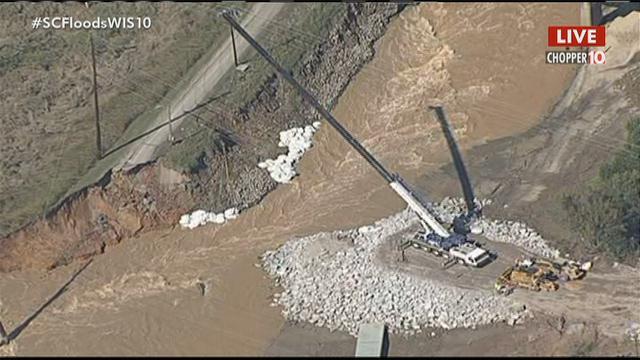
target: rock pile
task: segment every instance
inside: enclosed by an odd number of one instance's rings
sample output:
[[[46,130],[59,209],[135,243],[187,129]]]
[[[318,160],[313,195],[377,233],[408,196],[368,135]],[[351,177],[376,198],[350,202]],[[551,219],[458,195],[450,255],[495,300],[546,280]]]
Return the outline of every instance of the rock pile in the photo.
[[[204,210],[196,210],[190,214],[186,214],[181,217],[179,222],[182,227],[191,229],[210,223],[222,224],[229,220],[233,220],[238,216],[238,212],[237,208],[230,208],[221,213],[208,212]]]
[[[311,147],[313,135],[320,125],[320,122],[314,122],[312,126],[308,125],[303,128],[294,128],[280,132],[280,141],[278,146],[288,148],[287,154],[281,154],[275,159],[268,159],[258,164],[259,167],[267,170],[275,181],[279,183],[289,183],[296,174],[295,165],[305,152]]]
[[[560,257],[560,251],[552,248],[547,245],[545,240],[534,230],[523,223],[515,221],[493,220],[481,219],[475,223],[483,230],[483,234],[488,240],[499,242],[512,243],[523,248],[536,255],[552,259]]]
[[[491,220],[484,217],[470,225],[480,228],[484,236],[491,241],[509,243],[519,246],[536,255],[549,258],[556,258],[560,256],[559,250],[554,249],[548,245],[541,235],[524,223],[516,221],[500,220]],[[434,212],[445,222],[451,223],[456,216],[462,214],[467,210],[463,199],[445,198],[441,203],[433,205]],[[482,200],[479,205],[483,207],[490,204],[491,200]]]
[[[262,258],[264,268],[285,290],[276,296],[273,303],[283,306],[282,314],[289,320],[309,322],[319,326],[346,331],[355,336],[360,323],[371,322],[382,322],[387,324],[390,331],[411,334],[422,331],[425,327],[435,327],[447,329],[462,327],[471,327],[503,321],[513,324],[523,315],[524,309],[506,298],[493,295],[488,291],[462,289],[426,279],[417,278],[385,267],[374,261],[377,248],[389,237],[408,227],[417,223],[417,216],[407,210],[400,213],[356,230],[316,234],[305,238],[289,241],[278,250],[265,253]],[[331,249],[330,243],[343,242],[337,249]]]

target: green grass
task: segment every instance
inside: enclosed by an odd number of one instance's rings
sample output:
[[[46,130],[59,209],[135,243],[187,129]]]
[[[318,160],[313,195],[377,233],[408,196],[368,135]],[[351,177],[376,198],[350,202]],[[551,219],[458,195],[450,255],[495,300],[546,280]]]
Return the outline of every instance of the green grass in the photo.
[[[167,112],[167,106],[208,61],[228,35],[228,26],[218,17],[217,12],[220,7],[229,5],[215,4],[211,10],[207,25],[199,29],[197,38],[190,34],[186,34],[182,37],[177,37],[176,43],[190,45],[180,47],[169,58],[178,61],[184,61],[182,65],[176,65],[170,61],[150,76],[146,76],[147,82],[140,86],[140,90],[131,92],[136,99],[140,99],[140,94],[148,93],[155,94],[161,94],[145,105],[143,110],[129,116],[128,125],[120,137],[111,145],[110,149],[118,148],[138,137],[148,129],[148,125],[159,115]],[[96,163],[85,174],[68,192],[69,194],[94,183],[121,160],[138,141],[144,141],[144,137],[135,142],[112,153]],[[200,42],[207,42],[211,43],[204,52],[193,51],[185,51],[195,40],[187,38],[193,38]],[[176,76],[173,70],[178,66],[185,70],[180,77]],[[241,8],[249,8],[245,2],[233,6]]]

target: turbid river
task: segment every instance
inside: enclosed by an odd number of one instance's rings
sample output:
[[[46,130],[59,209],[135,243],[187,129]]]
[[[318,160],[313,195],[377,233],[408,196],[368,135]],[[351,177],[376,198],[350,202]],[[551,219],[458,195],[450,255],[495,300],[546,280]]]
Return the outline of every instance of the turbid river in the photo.
[[[177,229],[161,231],[128,240],[99,257],[70,285],[68,290],[26,327],[11,346],[0,349],[0,354],[38,355],[87,354],[230,354],[261,354],[278,333],[284,322],[277,308],[269,306],[273,285],[255,265],[259,254],[295,236],[363,225],[403,209],[404,205],[382,180],[326,123],[315,137],[315,144],[299,164],[300,177],[269,194],[260,205],[245,212],[236,220],[222,226],[213,225],[190,231]],[[425,107],[432,102],[443,102],[465,149],[487,140],[522,132],[536,123],[559,98],[575,74],[571,67],[544,64],[548,24],[576,24],[579,20],[579,4],[447,4],[425,3],[407,8],[391,25],[379,43],[375,58],[353,79],[333,113],[382,163],[412,181],[450,158],[435,120]],[[4,275],[0,282],[0,317],[10,332],[52,294],[82,264],[77,264],[46,274],[34,271]],[[208,288],[203,297],[198,281]]]

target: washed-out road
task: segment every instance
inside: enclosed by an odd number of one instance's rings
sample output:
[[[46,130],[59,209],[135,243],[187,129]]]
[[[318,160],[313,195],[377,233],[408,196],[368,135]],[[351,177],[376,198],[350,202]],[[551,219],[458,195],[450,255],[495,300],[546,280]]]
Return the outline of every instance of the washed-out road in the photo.
[[[192,78],[187,85],[176,94],[170,102],[170,118],[175,118],[192,109],[203,102],[211,91],[228,71],[235,67],[230,35],[209,60]],[[138,141],[132,144],[126,155],[120,160],[114,169],[128,169],[153,160],[158,146],[162,144],[169,139],[170,131],[169,127],[165,126],[145,137],[143,141]],[[284,4],[280,3],[257,3],[247,12],[241,22],[242,26],[251,34],[256,36],[267,23],[278,14]],[[161,112],[153,121],[149,122],[142,133],[146,132],[167,121],[167,113]],[[242,55],[250,46],[238,36],[236,40],[236,47],[238,56]],[[171,124],[175,127],[179,126],[184,117],[176,120]]]

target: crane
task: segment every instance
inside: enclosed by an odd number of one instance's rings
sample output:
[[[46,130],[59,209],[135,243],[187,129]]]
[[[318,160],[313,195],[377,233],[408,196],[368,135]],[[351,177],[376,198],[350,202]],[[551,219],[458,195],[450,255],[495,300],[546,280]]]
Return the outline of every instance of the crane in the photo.
[[[388,184],[394,192],[406,202],[408,206],[418,217],[424,229],[414,240],[414,245],[443,254],[447,253],[466,265],[477,266],[482,266],[490,260],[489,253],[463,234],[456,233],[452,234],[445,228],[429,209],[428,205],[420,201],[417,195],[400,175],[391,173],[346,129],[340,123],[312,94],[295,79],[290,71],[284,68],[235,20],[231,11],[223,10],[220,14],[231,26],[235,30],[289,83],[297,90],[304,100],[314,107],[345,140],[350,145],[365,159]],[[473,193],[468,191],[470,185],[468,182],[462,186],[465,190],[465,198],[470,197],[473,205]],[[436,108],[436,112],[444,114],[442,108]],[[457,158],[461,159],[456,147]]]

